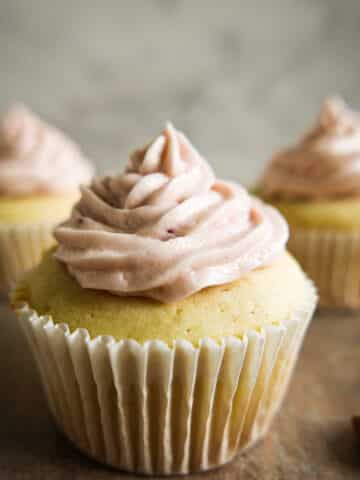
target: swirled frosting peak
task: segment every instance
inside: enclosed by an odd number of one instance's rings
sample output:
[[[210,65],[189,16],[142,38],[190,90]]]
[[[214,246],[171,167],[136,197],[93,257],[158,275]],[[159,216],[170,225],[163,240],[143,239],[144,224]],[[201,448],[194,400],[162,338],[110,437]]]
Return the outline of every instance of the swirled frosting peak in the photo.
[[[288,233],[286,224],[278,212],[252,198],[241,186],[228,182],[216,180],[212,170],[183,134],[168,125],[152,143],[132,154],[124,172],[117,176],[96,178],[89,188],[83,186],[81,199],[74,209],[70,219],[56,229],[55,233],[59,246],[55,254],[84,288],[101,289],[120,295],[145,296],[167,303],[179,300],[208,286],[221,284],[235,280],[251,270],[267,264],[284,251]]]
[[[89,182],[93,173],[93,169],[75,144],[55,128],[47,125],[23,106],[13,106],[5,115],[0,125],[0,195],[18,196],[41,193],[55,193],[77,189],[80,184]]]
[[[356,196],[360,196],[360,115],[349,109],[340,98],[332,98],[325,101],[319,116],[317,124],[294,146],[281,151],[273,157],[260,183],[261,192],[265,197],[283,199],[330,199]]]

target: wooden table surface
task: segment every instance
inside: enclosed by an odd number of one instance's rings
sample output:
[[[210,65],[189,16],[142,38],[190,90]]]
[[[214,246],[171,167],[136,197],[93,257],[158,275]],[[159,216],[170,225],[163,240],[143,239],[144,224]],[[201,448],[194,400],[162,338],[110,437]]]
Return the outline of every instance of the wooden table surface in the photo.
[[[321,312],[316,315],[309,330],[292,383],[283,408],[267,438],[247,453],[221,469],[206,474],[210,480],[243,480],[352,479],[360,479],[360,438],[356,438],[350,423],[351,416],[360,412],[360,315],[341,312]],[[85,480],[127,478],[135,477],[107,469],[87,459],[79,453],[57,432],[48,413],[35,369],[26,344],[5,302],[0,305],[1,332],[0,339],[0,376],[1,380],[0,403],[0,480],[33,480]]]

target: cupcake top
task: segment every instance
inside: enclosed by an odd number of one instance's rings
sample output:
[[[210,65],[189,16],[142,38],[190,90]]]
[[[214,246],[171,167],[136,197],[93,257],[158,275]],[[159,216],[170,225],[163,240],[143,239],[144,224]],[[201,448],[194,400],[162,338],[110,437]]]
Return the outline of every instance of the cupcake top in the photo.
[[[0,125],[0,195],[17,197],[26,195],[60,193],[76,190],[80,184],[89,182],[93,174],[93,169],[80,150],[74,143],[58,130],[46,124],[23,106],[13,106],[5,115]]]
[[[70,219],[56,229],[55,235],[59,243],[55,256],[66,265],[69,273],[75,277],[82,287],[103,290],[119,295],[149,297],[167,303],[180,300],[206,287],[227,283],[237,279],[249,271],[268,264],[284,252],[288,231],[286,223],[277,211],[253,198],[240,185],[216,179],[212,170],[183,134],[169,124],[153,142],[132,154],[124,172],[117,176],[107,176],[94,179],[91,186],[82,188],[82,197],[74,209]]]
[[[282,200],[310,200],[343,198],[360,196],[360,115],[349,109],[340,98],[331,98],[324,103],[316,125],[297,143],[292,147],[283,150],[276,154],[269,164],[260,182],[259,189],[263,197]]]

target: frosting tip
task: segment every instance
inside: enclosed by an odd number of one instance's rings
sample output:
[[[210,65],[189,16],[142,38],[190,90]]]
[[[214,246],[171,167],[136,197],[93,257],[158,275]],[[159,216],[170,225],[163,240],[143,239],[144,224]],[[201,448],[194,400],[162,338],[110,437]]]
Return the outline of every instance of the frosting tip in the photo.
[[[348,107],[346,103],[341,97],[337,96],[333,96],[326,99],[321,110],[320,115],[319,122],[323,128],[331,128],[337,125],[347,114],[352,113]]]

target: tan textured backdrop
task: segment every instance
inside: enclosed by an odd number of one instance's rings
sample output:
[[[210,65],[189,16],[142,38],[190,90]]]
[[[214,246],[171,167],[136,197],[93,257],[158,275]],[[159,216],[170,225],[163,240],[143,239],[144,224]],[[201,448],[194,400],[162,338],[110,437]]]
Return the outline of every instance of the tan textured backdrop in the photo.
[[[96,160],[100,170],[115,168],[126,160],[128,151],[158,131],[168,118],[188,133],[202,152],[207,155],[220,174],[248,182],[254,179],[271,150],[296,135],[313,117],[323,96],[338,91],[356,106],[360,107],[359,88],[360,64],[360,2],[356,0],[223,0],[120,0],[94,1],[0,0],[0,110],[14,99],[22,100],[73,135]]]

